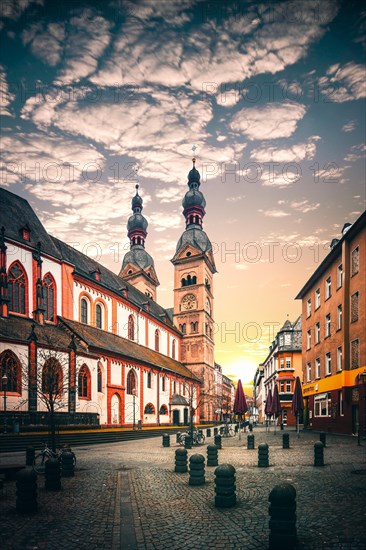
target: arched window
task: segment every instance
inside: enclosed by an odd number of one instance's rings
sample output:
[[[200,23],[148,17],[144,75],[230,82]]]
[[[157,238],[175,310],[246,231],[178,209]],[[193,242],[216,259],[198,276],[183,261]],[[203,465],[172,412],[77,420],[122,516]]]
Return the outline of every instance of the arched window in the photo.
[[[85,398],[90,399],[91,395],[91,378],[89,368],[85,365],[84,365],[80,368],[78,378],[78,396],[82,398]]]
[[[56,299],[56,285],[54,279],[50,273],[48,273],[44,276],[43,281],[44,307],[45,308],[44,317],[46,321],[50,321],[55,322],[56,318],[55,297]]]
[[[172,344],[172,358],[175,359],[176,357],[176,341],[177,340],[173,339]]]
[[[98,392],[102,392],[102,387],[103,379],[102,368],[100,364],[98,364],[97,371],[97,390]]]
[[[27,313],[26,302],[27,280],[25,271],[23,267],[20,262],[16,261],[15,263],[11,265],[8,271],[8,289],[9,307],[9,311],[17,313],[25,314]]]
[[[147,375],[147,388],[152,388],[152,377],[151,372],[148,372]]]
[[[99,303],[97,303],[96,306],[96,327],[98,328],[102,328],[103,322],[103,306]]]
[[[128,320],[128,339],[133,340],[135,339],[135,324],[133,315],[129,315]]]
[[[162,405],[160,408],[159,413],[161,415],[168,415],[168,410],[166,405]]]
[[[192,285],[198,284],[197,283],[197,278],[198,277],[194,276],[192,278]]]
[[[137,379],[136,374],[134,370],[130,370],[127,375],[127,394],[131,395],[135,394],[134,393],[137,389]]]
[[[66,389],[63,385],[63,373],[62,368],[58,360],[53,357],[48,358],[43,366],[42,375],[42,391],[43,393],[53,397],[61,396],[65,393]]]
[[[181,280],[181,285],[182,287],[186,286],[186,280],[187,279],[183,278]]]
[[[144,413],[145,414],[155,414],[155,408],[153,404],[149,403],[145,406]]]
[[[160,332],[157,328],[155,331],[155,350],[159,352],[160,346]]]
[[[184,334],[186,334],[186,324],[184,323],[182,324],[180,324],[179,327],[180,331]]]
[[[87,299],[86,298],[82,298],[80,301],[80,321],[83,323],[88,323],[88,308],[89,304]]]
[[[188,275],[187,278],[187,286],[188,286],[192,284],[191,275]]]
[[[21,393],[21,369],[20,362],[17,356],[10,350],[4,350],[0,355],[0,375],[1,377],[5,375],[7,376],[6,389],[7,392],[12,392]],[[5,388],[5,384],[1,381],[1,389],[4,390]]]

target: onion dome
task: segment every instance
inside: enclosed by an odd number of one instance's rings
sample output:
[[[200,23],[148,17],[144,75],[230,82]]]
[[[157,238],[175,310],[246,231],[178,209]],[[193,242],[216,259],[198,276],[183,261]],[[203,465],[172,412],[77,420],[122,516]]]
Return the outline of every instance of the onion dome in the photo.
[[[133,214],[129,219],[127,224],[127,228],[129,232],[133,229],[140,228],[142,228],[145,232],[148,226],[148,222],[147,221],[142,214],[136,213],[138,214]]]
[[[130,263],[138,267],[139,269],[144,270],[150,266],[154,267],[154,261],[150,254],[148,254],[144,248],[140,245],[136,245],[130,248],[132,249],[126,253],[123,259],[122,270]]]
[[[188,174],[188,184],[189,188],[182,202],[182,205],[184,209],[183,214],[186,219],[186,228],[194,227],[202,231],[202,220],[205,214],[206,201],[202,193],[199,189],[200,185],[200,174],[195,166],[196,159],[193,157],[193,167]]]
[[[128,236],[130,240],[130,247],[137,246],[144,248],[147,231],[148,223],[144,216],[141,213],[143,206],[143,201],[138,193],[139,185],[136,185],[136,193],[132,200],[132,205],[133,215],[129,219],[127,225],[128,232]]]

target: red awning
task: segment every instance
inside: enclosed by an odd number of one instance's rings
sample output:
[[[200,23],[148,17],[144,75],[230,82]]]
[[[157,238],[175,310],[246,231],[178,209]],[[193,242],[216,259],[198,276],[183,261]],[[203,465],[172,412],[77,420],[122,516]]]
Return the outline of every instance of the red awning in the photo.
[[[291,375],[284,375],[282,376],[278,376],[276,382],[286,381],[291,380],[295,380],[295,377]]]

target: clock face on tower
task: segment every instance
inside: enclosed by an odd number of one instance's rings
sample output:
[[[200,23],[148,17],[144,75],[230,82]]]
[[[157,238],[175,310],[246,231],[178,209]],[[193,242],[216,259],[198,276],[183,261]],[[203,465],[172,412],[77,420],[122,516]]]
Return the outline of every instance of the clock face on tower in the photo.
[[[191,294],[187,294],[182,300],[182,308],[188,310],[193,309],[197,306],[196,299],[195,295]]]

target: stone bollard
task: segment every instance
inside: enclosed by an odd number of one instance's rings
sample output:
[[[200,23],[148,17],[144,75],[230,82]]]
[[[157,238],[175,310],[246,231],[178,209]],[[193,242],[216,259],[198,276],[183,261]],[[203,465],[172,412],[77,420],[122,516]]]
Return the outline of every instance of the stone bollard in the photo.
[[[320,441],[314,444],[314,466],[324,466],[324,447],[323,443]]]
[[[215,446],[219,449],[222,449],[222,438],[220,434],[216,434],[214,438],[214,442]]]
[[[170,435],[166,433],[162,435],[162,443],[163,447],[170,447]]]
[[[207,428],[206,431],[206,433],[207,437],[211,437],[211,428]]]
[[[181,432],[179,430],[176,435],[176,443],[179,443],[180,441]]]
[[[296,548],[297,533],[296,524],[296,490],[290,483],[282,482],[274,487],[270,493],[269,498],[269,512],[270,516],[269,525],[270,530],[269,541],[269,550],[288,550]]]
[[[36,512],[38,508],[37,497],[37,475],[32,468],[26,468],[17,472],[16,477],[16,509],[18,512],[31,513]]]
[[[289,435],[288,433],[284,433],[282,437],[283,441],[283,449],[289,449],[290,447],[289,439]]]
[[[208,445],[207,448],[207,466],[218,466],[218,449],[216,445]]]
[[[326,446],[326,433],[324,432],[320,432],[319,435],[319,439],[321,443],[322,443],[325,448]]]
[[[45,489],[53,491],[57,491],[61,489],[61,467],[59,460],[55,458],[49,458],[45,463]]]
[[[248,435],[247,438],[247,449],[249,450],[253,450],[255,448],[254,443],[254,439],[255,441],[254,435]]]
[[[62,453],[61,458],[61,473],[62,477],[74,477],[74,457],[73,453],[69,450],[66,450]]]
[[[205,483],[205,460],[203,455],[195,454],[190,457],[189,464],[189,485],[201,485]]]
[[[192,437],[190,435],[186,435],[184,441],[184,445],[185,449],[192,449]]]
[[[35,459],[35,448],[32,446],[28,446],[26,449],[26,465],[29,466],[33,466]]]
[[[228,464],[224,464],[217,467],[215,471],[215,507],[233,507],[236,503],[236,495],[235,491],[236,489],[235,480],[236,482],[235,473],[236,473],[235,469],[232,465]]]
[[[180,473],[185,473],[188,471],[187,458],[188,454],[186,449],[181,448],[177,448],[175,452],[175,472]]]
[[[258,467],[268,467],[269,465],[269,453],[268,444],[264,443],[260,443],[258,447]]]
[[[215,437],[218,433],[218,429],[216,426],[214,429],[214,435]]]

